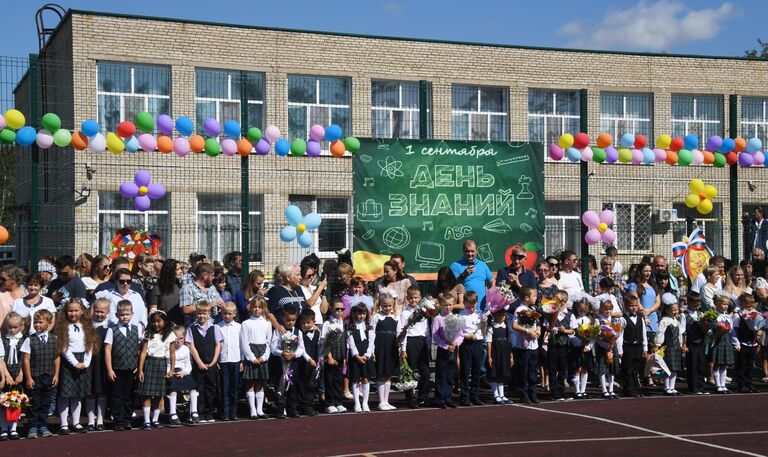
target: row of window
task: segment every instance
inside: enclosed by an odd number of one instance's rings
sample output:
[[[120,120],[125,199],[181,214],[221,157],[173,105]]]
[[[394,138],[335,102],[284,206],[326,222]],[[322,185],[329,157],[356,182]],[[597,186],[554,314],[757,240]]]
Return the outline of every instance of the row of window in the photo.
[[[135,114],[145,110],[157,115],[171,112],[171,76],[169,67],[99,62],[98,67],[98,116],[103,128],[113,130],[122,119],[134,119]],[[265,78],[263,73],[205,69],[195,69],[195,96],[197,129],[201,132],[204,119],[215,118],[220,121],[234,119],[243,121],[242,116],[247,115],[247,126],[265,126]],[[344,131],[351,132],[351,80],[343,77],[288,75],[288,137],[308,138],[308,126],[338,124]],[[509,141],[509,90],[504,87],[453,85],[451,91],[451,122],[452,140]],[[371,86],[372,136],[378,138],[417,138],[419,131],[419,88],[417,82],[373,80]],[[579,91],[539,89],[528,89],[528,140],[551,144],[563,133],[579,131]],[[653,93],[600,92],[600,129],[612,134],[617,141],[624,132],[653,136]],[[673,94],[671,102],[671,134],[675,137],[695,133],[701,138],[723,134],[723,97],[718,95]],[[768,144],[768,98],[742,97],[742,136],[760,138]],[[247,101],[247,109],[241,107],[241,100]]]

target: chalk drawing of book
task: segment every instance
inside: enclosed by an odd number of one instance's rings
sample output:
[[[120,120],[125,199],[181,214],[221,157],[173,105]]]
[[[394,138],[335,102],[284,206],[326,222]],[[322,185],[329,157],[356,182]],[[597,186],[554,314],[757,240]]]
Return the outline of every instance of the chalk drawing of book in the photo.
[[[420,241],[417,245],[415,259],[421,268],[436,268],[444,263],[444,252],[445,248],[443,244],[426,241]]]
[[[372,199],[368,199],[363,202],[357,204],[356,213],[356,220],[363,222],[381,222],[383,219],[383,207],[381,203],[379,203]]]

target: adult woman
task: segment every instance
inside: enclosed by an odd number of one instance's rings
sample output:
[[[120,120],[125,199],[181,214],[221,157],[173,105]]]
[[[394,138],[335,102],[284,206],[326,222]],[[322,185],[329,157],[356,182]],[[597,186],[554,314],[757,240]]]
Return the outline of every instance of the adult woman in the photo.
[[[661,297],[665,293],[671,293],[677,296],[677,293],[672,289],[670,279],[669,273],[666,271],[659,271],[655,278],[655,288],[657,296]]]
[[[75,269],[78,276],[82,278],[89,275],[92,267],[94,257],[87,253],[81,253],[78,257],[75,263]]]
[[[110,260],[107,256],[99,254],[93,259],[89,276],[82,278],[87,290],[94,290],[102,283],[109,281],[111,274],[111,269]]]
[[[151,312],[157,309],[164,311],[167,315],[169,320],[179,325],[183,325],[185,320],[183,310],[179,307],[180,281],[182,271],[178,261],[174,259],[166,259],[162,264],[156,285],[151,290],[148,295],[148,304]]]
[[[540,302],[542,298],[551,299],[559,289],[557,280],[552,272],[549,261],[543,260],[537,262],[536,268],[538,285],[537,286],[538,293],[536,299]]]
[[[728,270],[726,277],[726,283],[722,292],[726,293],[731,300],[733,306],[739,307],[738,298],[742,293],[752,294],[752,290],[750,286],[746,281],[744,270],[739,266],[733,266]]]
[[[447,265],[439,269],[438,272],[436,284],[433,293],[436,298],[438,298],[442,295],[447,294],[451,294],[454,296],[455,300],[454,310],[460,310],[464,308],[463,301],[465,290],[463,284],[457,282],[455,275]]]
[[[0,322],[3,322],[7,313],[11,310],[13,303],[16,299],[25,298],[26,292],[22,286],[26,275],[23,269],[14,265],[9,264],[0,267],[0,300]]]
[[[132,268],[133,281],[141,284],[145,295],[149,293],[152,288],[156,285],[158,279],[154,271],[154,261],[152,256],[146,253],[142,253],[135,257]]]
[[[295,309],[298,314],[307,306],[301,289],[299,286],[300,281],[299,266],[295,264],[286,264],[279,264],[275,269],[274,274],[274,278],[277,284],[268,290],[265,297],[268,303],[269,314],[268,318],[271,322],[274,328],[278,330],[281,335],[285,332],[284,323],[284,310],[289,307]]]
[[[768,264],[766,260],[765,252],[761,249],[755,248],[752,252],[752,263],[753,271],[752,273],[753,277],[757,277],[768,278],[768,275],[766,275],[766,270],[768,270]]]
[[[238,309],[238,318],[240,322],[245,322],[249,317],[248,304],[254,297],[263,297],[267,289],[263,286],[265,277],[264,273],[260,270],[251,270],[240,290],[236,292],[234,299],[236,305]]]
[[[559,270],[560,262],[557,256],[551,255],[545,258],[550,268],[550,272],[549,274],[557,280],[559,280]]]
[[[301,276],[299,285],[303,293],[307,305],[312,309],[315,314],[315,323],[319,328],[323,322],[323,317],[328,313],[329,304],[324,294],[327,285],[327,281],[323,280],[316,287],[312,284],[317,276],[317,267],[313,264],[303,262],[300,267],[300,274]]]
[[[407,290],[411,284],[409,279],[405,277],[397,262],[390,260],[384,263],[384,277],[379,286],[377,291],[377,295],[387,294],[391,296],[395,299],[394,314],[397,315],[402,310],[406,303],[407,295]]]
[[[635,276],[630,284],[627,284],[626,291],[636,291],[643,309],[643,313],[646,319],[646,324],[649,331],[655,333],[658,328],[658,316],[656,312],[660,307],[660,298],[657,293],[650,263],[646,262],[641,262],[637,267],[635,271]]]
[[[348,290],[350,285],[350,283],[355,274],[355,270],[350,264],[344,263],[339,263],[336,269],[336,279],[331,282],[331,302],[337,300],[341,300]]]

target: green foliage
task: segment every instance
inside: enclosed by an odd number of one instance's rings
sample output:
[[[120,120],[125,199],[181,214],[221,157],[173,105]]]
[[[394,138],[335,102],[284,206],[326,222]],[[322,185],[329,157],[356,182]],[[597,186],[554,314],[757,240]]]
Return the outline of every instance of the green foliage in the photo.
[[[745,50],[745,57],[749,59],[760,60],[768,60],[768,43],[757,37],[758,48],[750,50]]]

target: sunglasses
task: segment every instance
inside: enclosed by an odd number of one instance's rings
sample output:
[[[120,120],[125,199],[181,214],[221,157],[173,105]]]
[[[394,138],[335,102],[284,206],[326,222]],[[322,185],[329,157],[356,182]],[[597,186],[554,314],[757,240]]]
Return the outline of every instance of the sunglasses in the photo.
[[[344,310],[344,308],[334,308],[333,311],[336,312],[343,312]]]
[[[521,255],[515,255],[514,257],[519,260],[527,259],[525,258],[528,256],[524,255],[520,254]]]
[[[126,280],[119,280],[118,283],[122,285],[125,285],[132,284],[132,280],[130,279]]]
[[[556,267],[554,268],[558,267],[559,263],[549,263],[550,267]]]

